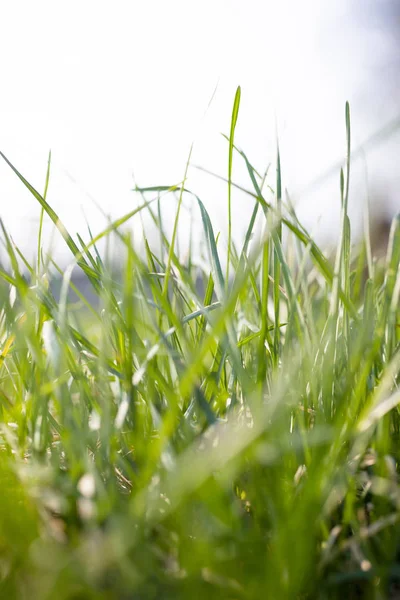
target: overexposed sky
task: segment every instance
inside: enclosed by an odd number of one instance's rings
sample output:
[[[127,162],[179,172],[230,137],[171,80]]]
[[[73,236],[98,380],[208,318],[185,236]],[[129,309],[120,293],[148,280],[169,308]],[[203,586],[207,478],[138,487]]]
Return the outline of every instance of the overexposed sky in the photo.
[[[182,178],[191,143],[195,141],[193,162],[227,176],[227,145],[219,133],[228,133],[233,99],[237,85],[241,85],[243,95],[235,139],[261,171],[274,159],[276,126],[281,144],[284,181],[308,223],[329,235],[338,212],[332,208],[339,187],[337,175],[319,192],[300,194],[316,176],[345,154],[344,102],[348,98],[352,104],[354,145],[362,141],[397,114],[400,93],[390,65],[398,47],[390,29],[369,16],[361,0],[336,0],[332,3],[321,0],[202,0],[143,0],[74,0],[64,3],[53,0],[15,0],[3,6],[0,24],[1,80],[0,111],[0,148],[39,191],[43,189],[48,150],[52,149],[53,165],[48,199],[72,233],[79,231],[87,240],[85,218],[95,234],[107,223],[93,199],[114,219],[135,206],[132,172],[140,185],[174,184]],[[39,207],[5,164],[0,163],[1,214],[14,239],[28,255],[34,252]],[[396,190],[400,188],[396,158],[397,140],[391,150],[381,144],[368,165],[368,181],[386,188],[382,197],[396,210]],[[226,220],[226,187],[192,169],[190,184],[201,196],[221,231]],[[252,206],[246,197],[235,195],[234,230],[239,239]],[[68,254],[58,242],[55,255],[64,263]],[[236,160],[237,180],[246,184],[245,173]],[[354,195],[365,196],[361,183]],[[173,214],[173,204],[165,207],[165,214]]]

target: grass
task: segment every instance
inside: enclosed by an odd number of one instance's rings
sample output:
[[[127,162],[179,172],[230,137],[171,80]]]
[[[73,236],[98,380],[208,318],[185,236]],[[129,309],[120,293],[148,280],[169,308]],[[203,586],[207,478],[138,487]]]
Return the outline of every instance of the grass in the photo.
[[[327,259],[282,200],[279,159],[274,199],[264,192],[265,181],[236,147],[233,139],[240,101],[240,90],[235,98],[229,142],[228,194],[229,245],[226,271],[221,265],[221,246],[203,203],[182,184],[137,190],[144,202],[87,243],[70,235],[46,201],[50,172],[50,159],[43,196],[35,190],[6,158],[2,156],[59,229],[71,253],[71,264],[84,272],[99,302],[95,309],[78,289],[82,310],[72,310],[68,296],[73,268],[65,270],[59,300],[48,283],[55,264],[44,254],[39,231],[38,256],[31,265],[14,246],[3,226],[3,240],[12,268],[1,271],[0,311],[0,594],[2,598],[56,599],[201,598],[252,599],[397,598],[400,590],[400,457],[399,368],[400,218],[393,221],[386,260],[381,268],[370,260],[369,237],[358,261],[352,261],[350,227],[347,212],[350,169],[350,115],[346,107],[347,161],[342,177],[342,230],[334,263]],[[183,262],[165,234],[157,203],[170,194],[179,197],[174,240],[183,196],[190,196],[199,206],[209,268],[196,268],[194,256]],[[233,160],[244,160],[249,174],[249,199],[255,202],[242,249],[234,246],[231,234],[231,196],[234,191]],[[149,211],[162,241],[163,252],[157,257],[145,240],[146,256],[140,255],[121,226],[141,210]],[[112,234],[123,247],[119,277],[96,249],[97,241]],[[250,244],[257,218],[264,220],[266,230],[260,242]]]

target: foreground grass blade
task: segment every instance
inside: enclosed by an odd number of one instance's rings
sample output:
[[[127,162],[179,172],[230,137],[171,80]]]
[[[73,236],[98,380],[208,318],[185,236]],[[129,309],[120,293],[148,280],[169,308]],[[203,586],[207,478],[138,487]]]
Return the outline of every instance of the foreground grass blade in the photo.
[[[233,153],[235,129],[237,122],[240,104],[241,94],[241,89],[238,85],[235,96],[232,112],[230,132],[229,143],[228,172],[228,245],[227,256],[226,279],[227,285],[229,280],[229,269],[231,253],[232,239],[232,209],[231,205],[232,185],[232,173]]]

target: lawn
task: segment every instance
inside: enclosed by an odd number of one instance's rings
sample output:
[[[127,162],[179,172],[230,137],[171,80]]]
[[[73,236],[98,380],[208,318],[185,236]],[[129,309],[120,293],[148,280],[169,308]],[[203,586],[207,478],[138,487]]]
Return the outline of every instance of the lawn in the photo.
[[[37,600],[98,599],[257,599],[400,598],[400,454],[399,371],[400,218],[393,220],[386,257],[380,264],[373,259],[368,232],[357,255],[352,250],[350,224],[347,213],[351,172],[349,110],[346,106],[347,160],[340,174],[341,234],[334,258],[328,260],[306,232],[282,194],[279,159],[272,202],[264,179],[233,142],[240,101],[239,88],[234,103],[227,155],[227,248],[214,229],[202,200],[190,192],[184,183],[137,190],[142,204],[87,242],[67,231],[46,201],[51,162],[42,194],[2,155],[49,219],[54,221],[71,253],[71,268],[62,271],[62,288],[56,296],[51,281],[58,268],[44,250],[39,226],[37,259],[32,264],[19,251],[2,226],[2,237],[10,268],[0,270],[0,598]],[[241,248],[233,244],[231,198],[235,192],[233,159],[245,161],[249,177],[248,196],[255,207]],[[176,249],[180,208],[185,197],[199,206],[204,240],[202,267],[193,255],[182,259]],[[140,254],[123,226],[142,211],[149,211],[163,244],[157,256],[145,239],[145,254]],[[157,205],[172,195],[178,200],[173,237],[166,238]],[[120,244],[119,269],[96,251],[96,243],[110,235]],[[72,273],[82,271],[90,287],[90,302],[79,288],[71,304]],[[264,221],[263,235],[253,238],[257,218]]]

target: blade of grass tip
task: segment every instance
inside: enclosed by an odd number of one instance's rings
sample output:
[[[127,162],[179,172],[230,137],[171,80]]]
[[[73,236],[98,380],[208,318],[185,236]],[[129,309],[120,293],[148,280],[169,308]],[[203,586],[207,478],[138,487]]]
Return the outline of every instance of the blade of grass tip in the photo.
[[[248,226],[242,251],[241,256],[241,260],[247,252],[248,247],[250,242],[252,238],[254,227],[258,212],[258,209],[261,203],[256,201],[254,209]],[[255,187],[256,191],[261,198],[262,192],[266,179],[268,173],[269,167],[265,170],[264,174],[261,178],[260,186],[257,182],[253,174],[258,174],[254,168],[249,162],[246,156],[240,151],[239,151],[243,158],[245,159],[248,170],[251,175],[252,180]]]
[[[242,151],[238,150],[234,147],[239,153],[245,161],[253,186],[258,197],[250,219],[249,225],[246,232],[244,244],[240,255],[239,266],[236,270],[233,286],[234,286],[237,279],[241,278],[243,269],[245,268],[246,256],[253,232],[255,223],[257,217],[259,205],[261,204],[265,214],[267,214],[268,207],[263,205],[262,201],[259,201],[258,198],[262,198],[262,189],[257,182],[254,174],[258,174],[254,168],[248,160],[246,155]],[[250,271],[250,277],[253,275]],[[258,295],[255,289],[256,296]],[[253,198],[255,196],[251,194]]]
[[[206,240],[206,244],[209,256],[213,278],[218,300],[222,302],[225,297],[225,284],[217,249],[215,238],[212,226],[209,216],[201,200],[197,198],[200,209]]]
[[[350,107],[349,102],[346,102],[345,109],[346,133],[346,182],[344,200],[344,206],[345,214],[347,215],[348,202],[349,196],[350,174],[351,148],[351,138],[350,115]]]
[[[387,140],[398,132],[400,128],[400,115],[376,131],[368,138],[352,151],[351,158],[353,161],[365,155],[366,152],[371,149],[376,149],[378,145]],[[333,176],[336,175],[342,164],[342,160],[341,160],[329,166],[327,170],[312,181],[299,191],[299,196],[307,197],[311,192],[317,189],[326,181]]]
[[[38,243],[37,270],[39,275],[40,269],[41,254],[42,234],[43,231],[44,209],[43,205],[41,208],[39,224],[38,239]],[[49,151],[47,169],[46,173],[45,184],[43,195],[43,199],[46,201],[49,183],[50,178],[51,160],[51,150]]]
[[[236,125],[237,122],[241,95],[241,89],[238,85],[236,92],[233,106],[230,131],[229,146],[228,175],[228,246],[227,255],[226,278],[226,285],[228,285],[229,279],[229,272],[232,236],[232,225],[231,202],[231,197],[232,187],[231,183],[232,179],[232,171],[233,153],[234,137]]]
[[[94,250],[96,257],[97,260],[96,264],[97,268],[102,268],[100,269],[104,270],[104,264],[99,252],[96,244],[94,244]],[[94,235],[93,234],[90,226],[87,222],[88,231],[90,239],[94,239]]]
[[[84,247],[78,256],[83,256],[92,246],[95,247],[98,241],[114,231],[121,241],[125,243],[125,238],[118,230],[120,227],[137,214],[157,200],[158,196],[157,197],[145,202],[131,211],[130,211],[118,219],[112,222],[103,230],[88,242]],[[93,284],[95,288],[99,293],[101,277],[99,280],[98,271],[98,266],[95,273],[86,262],[87,267],[84,270]],[[138,193],[143,193],[146,191],[158,191],[159,188],[137,188]],[[172,189],[181,189],[176,186],[162,186],[163,190],[167,193]],[[108,291],[113,301],[114,306],[116,306],[116,299],[110,288]],[[96,279],[94,283],[89,275],[88,269],[90,269],[91,273],[95,275]],[[97,282],[97,286],[94,285]],[[174,259],[174,254],[172,258]]]
[[[345,110],[346,130],[346,181],[345,183],[343,169],[340,170],[340,182],[342,209],[341,220],[341,226],[339,242],[335,262],[333,288],[331,298],[331,303],[330,312],[332,316],[336,316],[338,311],[341,283],[342,262],[344,253],[346,226],[349,193],[350,173],[351,145],[350,114],[349,102],[346,102]],[[336,321],[336,317],[332,320]]]
[[[17,255],[18,255],[30,276],[32,280],[33,279],[34,271],[33,267],[31,265],[20,249],[16,246],[15,247],[15,251]]]
[[[278,250],[275,244],[274,251],[274,316],[275,320],[274,339],[274,355],[276,362],[279,356],[280,332],[279,322],[280,318],[280,293],[281,263],[278,254]],[[280,244],[282,239],[281,206],[281,171],[279,146],[277,143],[277,160],[276,183],[276,202],[278,222],[276,232]]]
[[[348,204],[349,196],[350,174],[351,146],[350,108],[348,101],[346,102],[345,110],[346,130],[346,182],[343,201],[344,205],[343,224],[343,286],[342,286],[345,296],[350,297],[350,262],[351,240],[351,232],[350,221],[348,215]],[[348,316],[346,311],[347,321],[347,331],[348,329]]]
[[[89,251],[87,250],[86,249],[86,244],[78,232],[77,234],[77,239],[81,246],[83,255],[86,255],[94,270],[97,271],[98,269],[98,265],[96,261]]]
[[[167,193],[175,191],[180,191],[182,187],[182,182],[168,186],[153,186],[143,187],[135,186],[132,190],[142,194],[149,192],[157,192],[158,194],[162,192]],[[159,200],[159,195],[151,201],[147,201],[146,204],[150,204],[154,201]],[[189,191],[184,189],[183,191]]]
[[[157,197],[145,202],[141,205],[130,211],[121,217],[112,222],[104,229],[87,243],[84,248],[85,252],[103,238],[113,232],[116,232],[119,227],[124,224],[133,217],[149,205],[157,200]],[[78,255],[82,255],[81,251]]]
[[[270,162],[265,169],[265,170],[261,178],[260,187],[261,190],[263,190],[270,168],[271,164]]]
[[[163,288],[163,297],[166,298],[168,293],[168,284],[169,284],[171,268],[177,235],[178,225],[183,197],[184,189],[191,158],[193,147],[193,143],[191,146],[186,164],[184,176],[181,188],[180,187],[178,204],[174,222],[173,232],[167,260],[164,283]]]
[[[171,244],[166,233],[165,234],[161,209],[161,197],[159,193],[156,199],[157,203],[157,215],[152,209],[150,205],[146,207],[153,222],[159,234],[159,251],[160,255],[156,256],[152,250],[151,252],[153,261],[158,264],[161,270],[165,272],[166,268],[163,258],[164,250],[168,257]],[[173,250],[171,257],[174,267],[178,270],[181,275],[182,272],[182,267],[180,264],[179,260],[174,251]],[[176,186],[171,186],[166,192],[166,194],[177,191],[181,192],[182,187]],[[146,191],[150,188],[137,188],[136,189],[141,195],[144,200],[144,191]],[[141,215],[142,228],[145,229],[142,214]],[[183,192],[191,193],[188,189],[183,188]],[[160,185],[160,189],[166,187]],[[152,269],[155,271],[158,269]]]
[[[96,275],[83,257],[72,237],[56,213],[47,202],[8,159],[0,150],[0,155],[35,198],[46,212],[56,226],[76,260],[78,265],[85,271],[93,285],[97,289],[99,284],[96,278]]]
[[[168,247],[168,242],[166,234],[164,232],[163,221],[161,211],[161,202],[160,197],[158,197],[157,204],[158,227],[160,242],[160,258],[162,258],[164,252],[164,248]],[[153,216],[153,211],[151,207],[149,207],[148,210],[151,216]],[[155,217],[152,218],[155,220]]]

